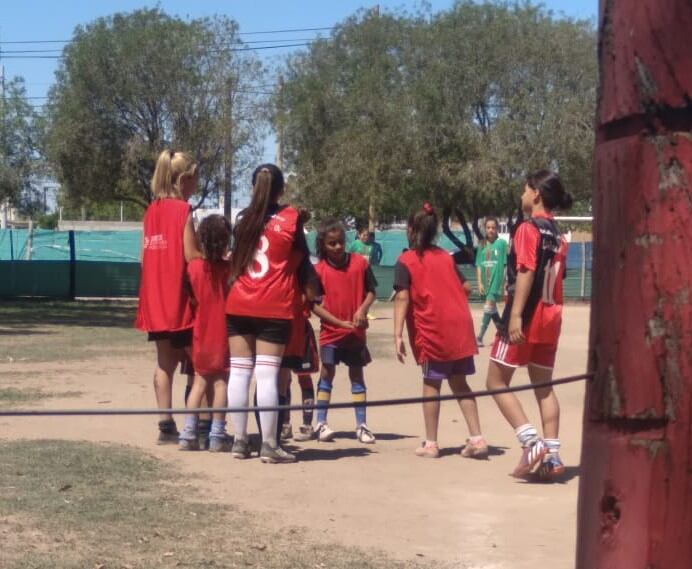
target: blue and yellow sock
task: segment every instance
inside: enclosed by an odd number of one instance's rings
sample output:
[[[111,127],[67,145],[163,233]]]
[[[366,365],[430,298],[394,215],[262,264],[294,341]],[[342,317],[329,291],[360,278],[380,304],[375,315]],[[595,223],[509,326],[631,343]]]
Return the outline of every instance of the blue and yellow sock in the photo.
[[[330,402],[331,397],[332,385],[329,381],[321,377],[318,383],[317,400],[317,423],[326,423],[328,410],[327,406]]]
[[[351,382],[352,400],[355,403],[361,403],[354,408],[357,426],[366,423],[366,407],[364,404],[366,401],[366,388],[364,384],[365,383]]]

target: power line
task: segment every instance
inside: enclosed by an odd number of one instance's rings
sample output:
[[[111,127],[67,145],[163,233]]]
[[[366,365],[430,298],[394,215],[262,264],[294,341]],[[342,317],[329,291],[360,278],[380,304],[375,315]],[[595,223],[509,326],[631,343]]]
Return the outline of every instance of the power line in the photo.
[[[272,30],[248,32],[238,32],[238,35],[253,35],[272,34],[297,32],[322,31],[333,30],[335,27],[316,27],[314,28],[300,28],[288,29]],[[32,44],[45,44],[66,43],[70,43],[75,40],[15,40],[11,41],[0,41],[0,45]]]
[[[296,47],[303,47],[311,45],[312,41],[305,43],[298,43],[269,46],[262,46],[242,48],[233,48],[210,50],[205,53],[209,54],[222,53],[227,51],[238,52],[245,52]],[[6,56],[3,51],[2,58],[5,59],[21,59],[25,60],[42,59],[54,60],[63,59],[64,56],[60,55],[53,56],[47,55],[12,55]]]

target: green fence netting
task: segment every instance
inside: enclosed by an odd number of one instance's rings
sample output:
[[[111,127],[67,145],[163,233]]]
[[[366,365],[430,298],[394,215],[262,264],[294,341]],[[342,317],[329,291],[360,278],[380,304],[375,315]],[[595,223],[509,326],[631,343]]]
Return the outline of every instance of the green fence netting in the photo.
[[[73,295],[87,297],[137,297],[139,284],[141,231],[74,231],[75,259],[72,279],[70,271],[69,231],[30,230],[0,229],[0,296],[8,297],[27,296],[68,297]],[[572,243],[569,250],[564,288],[566,298],[591,298],[592,243]],[[394,273],[393,266],[407,243],[404,231],[377,232],[377,241],[383,249],[382,264],[373,268],[379,283],[377,291],[378,298],[388,298],[391,294]],[[476,272],[473,266],[463,266],[459,269],[471,283],[475,292]],[[441,236],[439,244],[450,251],[455,249],[445,236]],[[315,233],[308,234],[308,244],[314,252]],[[349,232],[347,238],[349,244],[355,237],[354,232]]]

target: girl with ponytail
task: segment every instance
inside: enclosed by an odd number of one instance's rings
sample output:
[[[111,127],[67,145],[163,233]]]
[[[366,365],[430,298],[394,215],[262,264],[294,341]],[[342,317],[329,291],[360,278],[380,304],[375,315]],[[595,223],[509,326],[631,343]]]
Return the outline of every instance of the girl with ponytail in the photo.
[[[395,267],[394,290],[394,322],[395,350],[399,361],[403,363],[406,353],[403,337],[404,322],[406,322],[411,349],[416,361],[423,369],[423,397],[439,396],[443,379],[447,379],[453,394],[466,394],[471,391],[465,377],[475,373],[474,359],[477,349],[472,319],[462,278],[457,272],[452,256],[434,244],[438,230],[438,219],[433,207],[427,203],[409,217],[407,231],[410,248],[399,257]],[[481,433],[476,400],[472,398],[458,401],[468,428],[470,437],[460,453],[464,458],[486,458],[488,447]],[[439,401],[423,403],[425,439],[416,452],[417,457],[438,458],[440,454],[438,443]]]
[[[159,444],[178,443],[178,434],[175,422],[170,414],[165,412],[172,407],[172,388],[173,376],[178,363],[184,360],[192,340],[193,317],[188,289],[186,285],[186,267],[188,262],[201,256],[196,240],[190,207],[187,201],[196,190],[198,181],[197,164],[188,153],[165,150],[159,155],[151,183],[152,201],[144,215],[143,224],[142,260],[139,300],[135,327],[148,333],[148,340],[156,342],[157,360],[154,377],[154,385],[157,403],[162,412],[159,423]]]
[[[309,257],[309,253],[299,212],[294,207],[278,205],[284,190],[284,179],[281,170],[273,164],[264,164],[257,167],[252,176],[253,195],[249,207],[240,214],[234,231],[229,282],[231,286],[226,302],[227,328],[230,339],[230,374],[228,390],[228,404],[232,407],[247,407],[249,400],[249,385],[254,371],[257,385],[257,401],[260,406],[275,406],[278,402],[278,378],[283,354],[289,338],[296,301],[296,295],[304,292],[309,300],[313,300],[318,284]],[[259,416],[262,439],[260,458],[262,462],[273,463],[293,462],[296,457],[281,448],[277,439],[278,412],[261,412]],[[231,420],[235,432],[232,454],[235,458],[244,459],[250,456],[247,431],[247,413],[231,413]]]
[[[563,298],[562,285],[566,267],[567,244],[561,236],[552,214],[555,209],[568,210],[572,204],[572,197],[564,188],[559,176],[551,171],[541,170],[527,177],[521,197],[522,210],[527,219],[513,229],[507,265],[507,288],[508,298],[490,356],[487,383],[489,389],[508,387],[516,367],[528,366],[530,380],[535,384],[551,381],[560,333]],[[538,404],[542,422],[543,438],[529,421],[517,397],[511,393],[496,395],[495,400],[504,416],[514,429],[522,451],[521,459],[511,475],[522,478],[535,476],[543,480],[555,480],[566,471],[559,455],[560,443],[558,436],[560,411],[558,401],[551,387],[541,387],[534,391]]]

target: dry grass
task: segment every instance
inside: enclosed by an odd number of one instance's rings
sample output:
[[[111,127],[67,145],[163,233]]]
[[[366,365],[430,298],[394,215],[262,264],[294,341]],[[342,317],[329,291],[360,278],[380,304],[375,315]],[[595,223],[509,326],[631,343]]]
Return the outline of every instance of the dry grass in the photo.
[[[272,568],[375,568],[412,566],[395,562],[375,552],[366,552],[323,543],[316,545],[297,530],[288,528],[278,535],[260,527],[257,518],[235,510],[214,505],[207,495],[205,502],[167,465],[137,450],[122,446],[45,440],[0,443],[0,534],[3,540],[2,565],[3,569],[143,569],[183,567],[196,568],[212,567],[216,569],[257,567]]]

